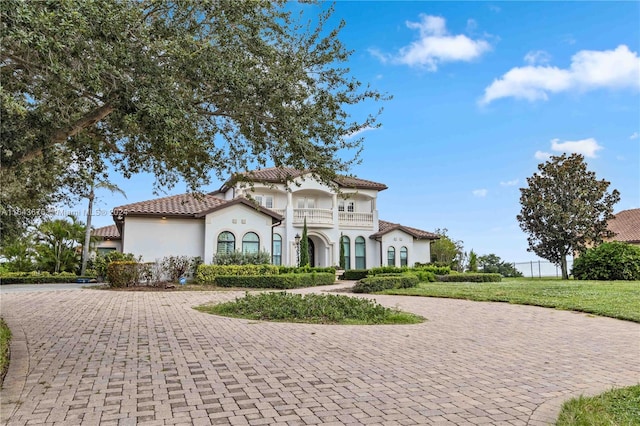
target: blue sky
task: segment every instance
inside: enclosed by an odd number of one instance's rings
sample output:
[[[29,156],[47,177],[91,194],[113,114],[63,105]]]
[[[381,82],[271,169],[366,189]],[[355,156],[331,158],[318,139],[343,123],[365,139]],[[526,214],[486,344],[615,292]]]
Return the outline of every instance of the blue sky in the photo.
[[[480,255],[494,253],[511,262],[537,259],[527,248],[526,235],[518,228],[519,190],[547,157],[564,152],[583,152],[590,169],[622,193],[616,211],[640,207],[640,2],[337,2],[332,20],[345,19],[346,25],[339,38],[354,52],[348,65],[353,75],[394,99],[384,103],[381,128],[361,133],[365,138],[362,164],[353,167],[354,175],[387,184],[390,188],[379,195],[378,208],[382,219],[428,230],[447,227],[449,235]],[[106,210],[119,205],[153,198],[153,176],[139,174],[128,180],[114,174],[111,180],[126,191],[127,198],[99,191],[98,209]],[[98,214],[93,220],[95,227],[111,224],[111,216]],[[353,111],[355,116],[377,110],[377,105],[361,105]],[[326,8],[327,4],[301,6],[308,14]],[[184,184],[167,191],[170,195],[186,191]],[[204,190],[217,189],[219,182]]]

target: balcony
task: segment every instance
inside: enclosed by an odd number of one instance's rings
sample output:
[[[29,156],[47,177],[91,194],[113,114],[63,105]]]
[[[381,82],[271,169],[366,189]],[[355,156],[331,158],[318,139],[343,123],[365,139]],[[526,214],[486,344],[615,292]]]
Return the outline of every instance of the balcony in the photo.
[[[373,228],[373,213],[368,212],[339,212],[339,223],[340,227],[351,228]]]
[[[303,225],[306,217],[307,226],[333,226],[333,209],[304,208],[302,209],[293,209],[293,225]]]

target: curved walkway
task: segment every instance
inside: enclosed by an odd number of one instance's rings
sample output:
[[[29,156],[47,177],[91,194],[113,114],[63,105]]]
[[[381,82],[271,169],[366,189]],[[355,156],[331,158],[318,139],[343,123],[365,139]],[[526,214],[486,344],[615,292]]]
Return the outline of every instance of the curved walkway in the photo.
[[[540,425],[552,423],[563,400],[579,393],[591,393],[640,382],[640,324],[582,314],[527,306],[418,297],[374,296],[379,302],[423,315],[429,320],[416,326],[331,326],[260,322],[218,317],[194,311],[191,306],[235,298],[240,292],[112,292],[89,290],[2,294],[1,312],[14,333],[12,361],[2,394],[1,417],[6,424],[197,425],[220,424],[242,425],[373,424],[396,425],[453,424]]]

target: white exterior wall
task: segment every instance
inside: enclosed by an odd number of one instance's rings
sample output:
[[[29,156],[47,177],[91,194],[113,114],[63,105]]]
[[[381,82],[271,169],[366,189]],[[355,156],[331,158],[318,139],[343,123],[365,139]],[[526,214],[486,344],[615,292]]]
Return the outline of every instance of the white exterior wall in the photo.
[[[431,240],[414,240],[414,254],[409,253],[409,266],[413,266],[413,264],[417,262],[424,263],[430,263],[431,259],[430,250]]]
[[[122,252],[122,244],[121,240],[104,240],[97,242],[97,243],[95,247],[97,253],[97,249],[104,248],[112,248],[119,252]]]
[[[260,237],[260,250],[272,253],[272,247],[271,233],[272,225],[272,217],[260,212],[256,209],[243,204],[237,204],[232,206],[215,211],[205,216],[204,225],[204,254],[203,259],[205,263],[212,263],[213,257],[217,250],[217,244],[218,236],[221,232],[228,231],[234,234],[235,238],[235,247],[238,252],[242,249],[242,240],[244,235],[248,232],[254,232]]]
[[[144,262],[151,262],[167,256],[204,256],[204,220],[189,218],[170,218],[164,219],[152,217],[137,217],[129,216],[125,218],[123,237],[123,252],[141,256]]]
[[[414,238],[410,235],[400,230],[394,230],[382,236],[382,266],[388,265],[388,248],[391,246],[395,248],[395,266],[400,266],[400,249],[405,246],[408,250],[407,265],[412,266],[415,261],[414,244]]]

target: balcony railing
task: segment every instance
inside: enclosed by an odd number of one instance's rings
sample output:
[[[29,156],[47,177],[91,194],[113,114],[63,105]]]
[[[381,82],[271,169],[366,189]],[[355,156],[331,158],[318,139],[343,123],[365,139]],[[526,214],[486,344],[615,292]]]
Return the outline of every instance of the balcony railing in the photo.
[[[306,208],[302,209],[294,209],[293,214],[293,224],[302,225],[304,222],[305,217],[308,225],[333,225],[333,211],[330,209]]]
[[[339,212],[339,225],[346,227],[364,227],[368,228],[373,226],[373,213],[359,212]]]

